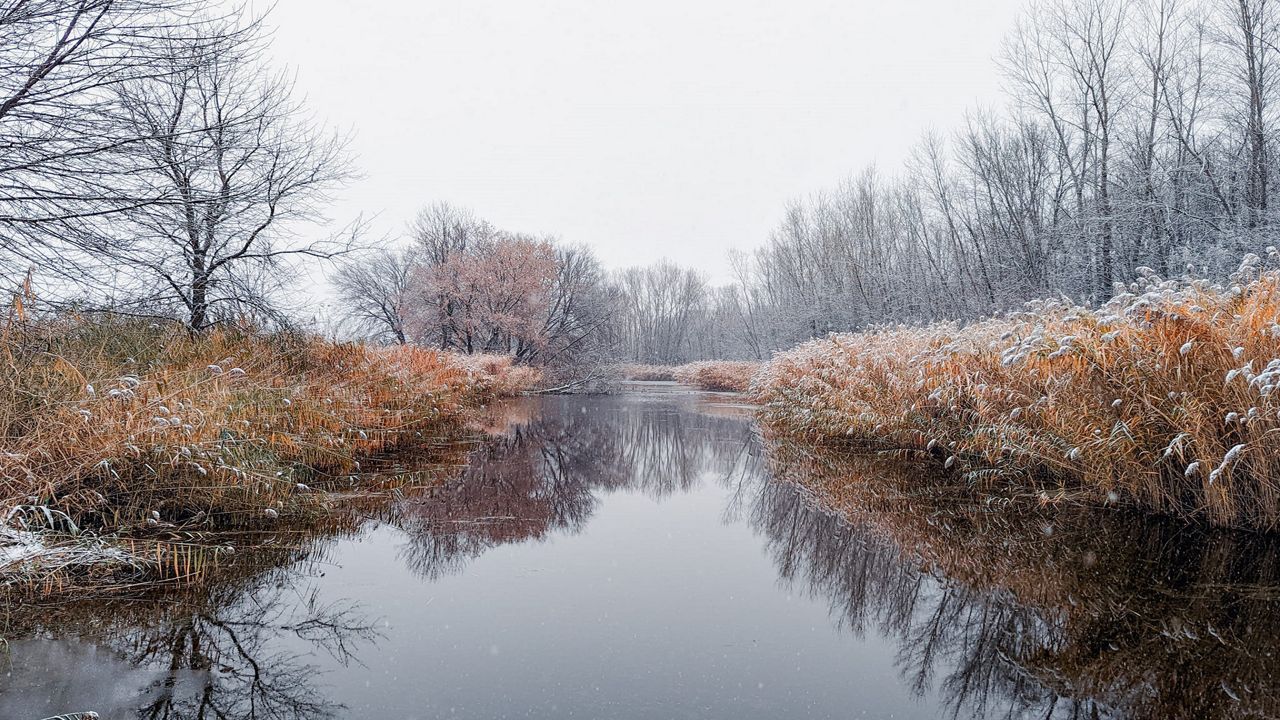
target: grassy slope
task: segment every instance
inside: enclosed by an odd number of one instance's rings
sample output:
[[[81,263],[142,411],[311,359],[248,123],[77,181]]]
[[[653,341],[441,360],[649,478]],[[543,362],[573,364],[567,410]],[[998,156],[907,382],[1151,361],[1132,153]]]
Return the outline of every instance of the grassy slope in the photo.
[[[360,471],[360,460],[394,449],[431,448],[457,435],[473,409],[495,395],[516,392],[537,381],[537,371],[511,367],[508,358],[462,358],[419,348],[385,348],[289,335],[265,335],[247,330],[218,330],[194,337],[178,326],[108,318],[61,317],[36,325],[11,320],[0,341],[0,505],[8,514],[3,532],[9,542],[0,570],[47,578],[101,558],[121,560],[120,547],[131,547],[128,560],[136,566],[138,552],[163,566],[172,560],[150,540],[158,536],[215,540],[218,532],[255,530],[314,519],[326,511],[326,489]],[[111,542],[93,541],[98,554],[85,553],[86,538],[111,535]],[[163,551],[175,552],[187,543],[168,543]],[[172,559],[176,567],[191,560]]]
[[[890,450],[933,459],[974,487],[1016,481],[1047,500],[1069,496],[1099,503],[1119,503],[1225,526],[1274,529],[1280,521],[1280,404],[1274,391],[1280,383],[1280,273],[1259,271],[1257,258],[1249,258],[1232,285],[1219,288],[1202,281],[1163,281],[1150,274],[1124,294],[1097,311],[1046,302],[1023,312],[966,326],[939,324],[922,328],[889,328],[816,340],[776,357],[755,380],[763,421],[774,431],[814,444],[872,451]]]

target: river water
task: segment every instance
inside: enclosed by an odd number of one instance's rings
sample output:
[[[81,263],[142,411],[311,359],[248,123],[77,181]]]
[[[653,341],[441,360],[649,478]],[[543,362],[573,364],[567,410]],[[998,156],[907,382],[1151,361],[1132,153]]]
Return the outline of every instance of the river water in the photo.
[[[1259,717],[1276,713],[1277,553],[1269,540],[1204,534],[1131,519],[973,521],[915,509],[884,522],[843,519],[822,509],[771,460],[746,409],[729,397],[688,393],[661,386],[619,396],[528,398],[493,408],[487,433],[445,482],[374,505],[335,533],[282,545],[252,569],[196,593],[40,609],[32,618],[11,610],[5,672],[0,677],[0,718],[39,719],[65,712],[94,710],[103,718],[642,718]]]

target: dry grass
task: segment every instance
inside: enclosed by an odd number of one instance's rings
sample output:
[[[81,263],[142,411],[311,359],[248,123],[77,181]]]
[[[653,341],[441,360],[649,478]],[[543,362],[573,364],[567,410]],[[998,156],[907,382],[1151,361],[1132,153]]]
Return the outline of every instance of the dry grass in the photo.
[[[676,382],[703,390],[725,392],[745,392],[749,387],[752,379],[761,366],[759,362],[731,361],[700,361],[678,366],[633,364],[620,366],[623,379],[631,381]]]
[[[761,363],[742,361],[704,361],[687,364],[674,369],[674,378],[680,383],[708,391],[727,392],[746,392],[750,387],[753,378],[761,367]]]
[[[32,555],[1,538],[0,573],[18,567],[44,578],[52,557],[69,569],[119,561],[116,551],[82,552],[104,534],[143,542],[162,537],[214,539],[219,531],[262,529],[323,514],[327,504],[323,490],[349,485],[364,459],[403,447],[430,448],[458,435],[473,409],[495,395],[519,392],[536,380],[536,371],[515,367],[505,358],[464,358],[411,347],[384,348],[352,343],[335,343],[298,335],[266,335],[247,329],[217,330],[194,337],[179,326],[115,318],[59,316],[36,324],[12,317],[0,337],[0,505],[10,514],[2,518],[11,531],[39,535],[42,554]],[[205,551],[178,543],[152,543],[140,549],[149,564],[191,566],[191,554]]]
[[[813,341],[776,357],[757,378],[754,394],[765,422],[775,430],[812,443],[930,455],[972,485],[988,485],[1016,478],[1048,502],[1067,495],[1099,503],[1119,503],[1226,526],[1274,529],[1280,521],[1280,404],[1274,392],[1280,385],[1280,272],[1260,270],[1260,260],[1250,255],[1228,287],[1197,280],[1164,281],[1149,272],[1125,294],[1096,311],[1048,301],[1012,315],[967,326],[940,324],[922,328],[889,328]]]
[[[515,365],[512,356],[489,354],[468,355],[455,353],[446,353],[449,362],[469,373],[475,391],[484,396],[512,396],[522,394],[540,385],[544,381],[542,369],[525,365]]]
[[[623,379],[630,381],[665,382],[675,382],[675,373],[676,367],[672,366],[662,365],[628,364],[620,367]]]

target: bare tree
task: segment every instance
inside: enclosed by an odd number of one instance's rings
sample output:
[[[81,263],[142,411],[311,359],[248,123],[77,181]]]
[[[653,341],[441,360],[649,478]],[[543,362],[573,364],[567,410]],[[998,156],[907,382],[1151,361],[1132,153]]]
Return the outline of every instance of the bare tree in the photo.
[[[341,313],[354,324],[356,329],[372,339],[405,345],[408,341],[406,326],[406,310],[411,299],[412,283],[415,264],[412,252],[381,249],[354,257],[339,267],[332,280],[341,300]]]
[[[193,0],[0,0],[0,250],[40,266],[41,271],[74,274],[61,255],[67,244],[101,240],[100,236],[84,231],[87,224],[155,201],[154,191],[122,182],[128,167],[121,159],[140,138],[138,128],[121,120],[114,91],[123,84],[164,77],[173,67],[157,60],[165,45],[160,39],[179,29],[194,37],[212,38],[212,19],[192,17]]]
[[[408,249],[357,254],[347,259],[334,276],[344,315],[367,337],[399,343],[414,343],[462,353],[505,353],[520,363],[553,368],[556,379],[571,383],[594,376],[594,371],[613,347],[616,303],[614,289],[589,248],[502,230],[466,211],[442,202],[424,208],[409,227]]]
[[[518,360],[527,361],[545,345],[544,325],[557,272],[555,249],[550,241],[517,234],[498,233],[491,238],[473,243],[464,251],[453,251],[440,265],[422,264],[414,271],[414,302],[410,306],[412,323],[419,329],[418,336],[428,336],[436,327],[441,329],[441,348],[467,353],[496,353],[512,355]]]
[[[442,264],[447,261],[451,253],[464,251],[478,242],[494,237],[499,231],[489,223],[478,218],[469,210],[457,207],[444,202],[437,202],[422,209],[410,225],[409,233],[421,262],[433,266]]]
[[[624,358],[637,362],[667,364],[679,363],[701,357],[695,346],[695,320],[705,312],[708,292],[707,279],[695,271],[681,268],[667,260],[651,266],[624,270],[615,276],[619,305],[617,311]]]
[[[589,247],[559,245],[555,248],[556,274],[550,288],[542,330],[543,342],[530,349],[534,351],[523,360],[545,364],[576,365],[587,369],[611,349],[614,341],[612,314],[617,302],[615,288],[607,284],[605,274]]]
[[[129,145],[129,172],[122,181],[131,194],[157,193],[157,200],[132,209],[110,225],[109,260],[132,276],[138,298],[150,306],[178,308],[191,329],[199,331],[223,319],[245,313],[270,314],[272,294],[295,259],[329,259],[351,247],[335,238],[316,240],[299,237],[299,229],[314,227],[324,220],[320,211],[332,191],[351,176],[345,138],[324,132],[293,97],[293,83],[286,74],[269,70],[262,61],[265,38],[260,17],[239,25],[221,28],[211,43],[205,33],[171,32],[154,61],[166,68],[154,77],[136,78],[113,87],[113,97],[139,140]]]
[[[477,218],[471,211],[442,202],[437,202],[421,210],[411,224],[409,230],[416,262],[424,268],[439,268],[459,253],[464,253],[476,246],[496,239],[500,232],[489,223]],[[430,326],[420,325],[415,328],[418,343],[433,344],[443,349],[453,346],[456,340],[451,334],[452,323],[450,319],[459,309],[453,304],[457,299],[442,293],[428,297],[420,287],[415,298],[419,318],[434,316],[439,321]],[[435,309],[430,313],[426,312],[423,303]]]
[[[1229,66],[1241,88],[1244,101],[1240,110],[1243,117],[1242,127],[1246,158],[1243,187],[1245,222],[1248,229],[1257,228],[1267,211],[1268,177],[1268,122],[1269,102],[1273,87],[1271,67],[1277,50],[1275,44],[1277,18],[1273,5],[1266,0],[1223,0],[1226,6],[1224,43],[1235,57]]]

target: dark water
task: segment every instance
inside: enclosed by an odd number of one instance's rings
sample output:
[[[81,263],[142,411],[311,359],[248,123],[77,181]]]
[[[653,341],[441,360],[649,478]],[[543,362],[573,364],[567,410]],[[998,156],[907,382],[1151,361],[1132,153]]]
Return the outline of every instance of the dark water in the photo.
[[[796,485],[771,479],[788,448],[763,448],[746,411],[723,401],[668,392],[605,398],[546,398],[513,403],[496,417],[496,434],[473,449],[468,468],[440,488],[405,493],[330,535],[260,551],[251,570],[176,596],[9,612],[6,674],[0,677],[0,718],[38,719],[64,712],[95,709],[104,718],[606,718],[1275,717],[1280,585],[1274,543],[1112,516],[958,513],[901,503],[847,523],[817,508]]]

